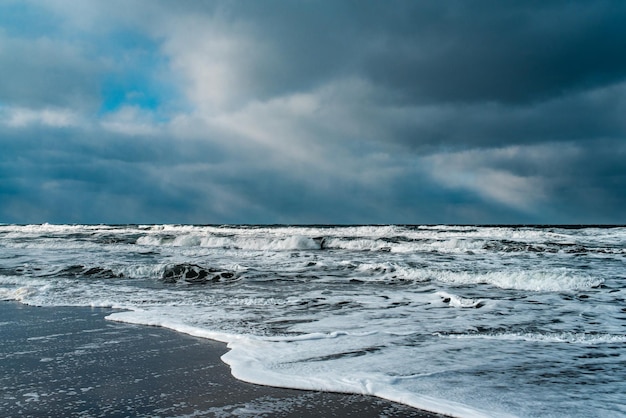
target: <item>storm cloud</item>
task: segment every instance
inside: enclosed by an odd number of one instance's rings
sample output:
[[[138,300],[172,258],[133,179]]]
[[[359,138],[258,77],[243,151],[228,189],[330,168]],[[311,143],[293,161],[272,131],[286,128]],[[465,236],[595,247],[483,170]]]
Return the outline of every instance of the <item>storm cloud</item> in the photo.
[[[613,1],[479,2],[271,1],[167,1],[53,2],[8,1],[0,5],[0,191],[0,222],[177,223],[625,223],[626,185],[626,69],[626,5]]]

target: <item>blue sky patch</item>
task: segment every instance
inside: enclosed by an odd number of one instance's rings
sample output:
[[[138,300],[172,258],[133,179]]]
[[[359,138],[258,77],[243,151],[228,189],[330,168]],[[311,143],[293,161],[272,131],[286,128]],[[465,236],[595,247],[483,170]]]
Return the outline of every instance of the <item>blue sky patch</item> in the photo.
[[[167,58],[161,54],[158,43],[137,33],[129,31],[121,31],[113,33],[102,45],[103,49],[114,62],[112,70],[103,75],[101,86],[102,105],[101,103],[100,114],[107,114],[125,106],[132,106],[155,112],[170,107],[176,98],[175,87],[170,81],[168,63]]]

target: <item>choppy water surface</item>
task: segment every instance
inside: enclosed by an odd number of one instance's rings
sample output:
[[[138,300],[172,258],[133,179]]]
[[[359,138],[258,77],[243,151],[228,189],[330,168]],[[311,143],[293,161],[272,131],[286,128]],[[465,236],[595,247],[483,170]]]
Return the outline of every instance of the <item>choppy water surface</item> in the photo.
[[[0,298],[35,305],[109,306],[128,310],[111,315],[112,320],[164,326],[184,332],[228,342],[231,350],[224,358],[237,378],[253,382],[280,386],[372,394],[422,408],[460,416],[500,415],[535,416],[626,416],[626,228],[399,226],[319,227],[148,226],[108,226],[0,225]]]

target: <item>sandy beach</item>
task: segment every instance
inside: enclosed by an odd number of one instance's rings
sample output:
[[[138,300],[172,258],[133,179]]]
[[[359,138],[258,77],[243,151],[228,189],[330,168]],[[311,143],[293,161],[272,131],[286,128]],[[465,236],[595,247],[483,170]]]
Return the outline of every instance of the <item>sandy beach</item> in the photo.
[[[234,379],[220,358],[227,350],[225,344],[192,337],[161,328],[130,325],[107,321],[103,318],[114,310],[109,309],[69,307],[32,307],[13,302],[1,302],[0,307],[0,389],[0,414],[6,417],[29,416],[137,416],[280,417],[358,417],[432,417],[439,416],[369,396],[291,390],[253,385]]]

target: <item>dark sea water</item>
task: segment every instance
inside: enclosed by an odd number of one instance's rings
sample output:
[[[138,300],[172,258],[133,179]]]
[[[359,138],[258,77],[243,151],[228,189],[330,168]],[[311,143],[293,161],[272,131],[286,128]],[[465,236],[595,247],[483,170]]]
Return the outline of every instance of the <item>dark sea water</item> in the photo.
[[[332,226],[130,226],[0,225],[0,298],[38,306],[99,306],[125,309],[107,318],[116,321],[159,326],[228,343],[230,350],[223,358],[236,378],[256,383],[296,388],[371,394],[428,410],[461,416],[626,416],[626,227]]]

